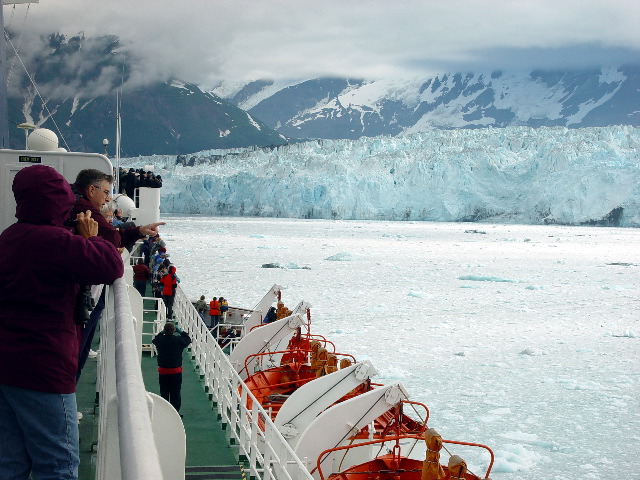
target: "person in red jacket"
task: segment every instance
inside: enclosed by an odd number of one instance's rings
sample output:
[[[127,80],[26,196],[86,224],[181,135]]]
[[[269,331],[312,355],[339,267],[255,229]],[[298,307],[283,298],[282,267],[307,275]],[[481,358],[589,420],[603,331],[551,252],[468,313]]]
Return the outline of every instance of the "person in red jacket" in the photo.
[[[169,319],[173,318],[173,306],[178,280],[176,273],[176,268],[170,265],[168,274],[162,277],[160,281],[162,285],[162,297],[166,307],[167,314],[167,318]]]
[[[220,308],[220,304],[217,297],[213,297],[213,299],[210,303],[210,309],[209,314],[211,319],[211,323],[210,327],[211,329],[215,328],[218,323],[219,323],[219,319],[221,314]]]
[[[64,225],[70,214],[76,198],[66,180],[52,168],[44,165],[33,165],[21,169],[15,176],[12,187],[16,201],[16,217],[19,221],[0,233],[0,249],[3,255],[3,267],[0,271],[0,386],[0,478],[27,478],[32,471],[34,478],[76,479],[78,467],[78,425],[75,393],[78,356],[79,321],[75,314],[77,297],[81,285],[111,283],[123,275],[124,269],[123,260],[114,245],[97,235],[98,226],[90,211],[77,214],[77,236]],[[45,258],[33,252],[47,251]]]

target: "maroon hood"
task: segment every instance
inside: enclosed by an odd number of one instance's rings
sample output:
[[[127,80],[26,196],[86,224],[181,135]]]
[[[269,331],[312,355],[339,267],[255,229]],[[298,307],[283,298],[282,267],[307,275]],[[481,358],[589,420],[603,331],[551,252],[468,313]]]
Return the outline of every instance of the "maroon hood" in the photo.
[[[52,168],[44,165],[34,165],[22,169],[15,176],[12,188],[17,206],[15,215],[19,222],[40,225],[52,225],[62,227],[64,222],[68,219],[76,198],[65,178]]]

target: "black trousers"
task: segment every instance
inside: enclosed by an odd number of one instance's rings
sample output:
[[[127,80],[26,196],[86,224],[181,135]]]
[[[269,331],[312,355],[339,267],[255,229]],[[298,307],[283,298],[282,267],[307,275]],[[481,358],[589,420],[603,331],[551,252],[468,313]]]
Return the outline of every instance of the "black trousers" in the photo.
[[[173,315],[174,296],[164,295],[162,297],[166,307],[167,316],[167,320],[171,319]]]
[[[103,311],[105,307],[105,293],[106,287],[103,287],[102,292],[94,308],[91,312],[88,323],[84,327],[82,333],[82,339],[79,346],[79,353],[78,368],[76,374],[76,382],[78,382],[83,368],[88,358],[91,348],[93,339]]]
[[[181,396],[182,374],[180,371],[180,373],[159,375],[160,394],[162,398],[166,399],[179,413],[181,405]]]

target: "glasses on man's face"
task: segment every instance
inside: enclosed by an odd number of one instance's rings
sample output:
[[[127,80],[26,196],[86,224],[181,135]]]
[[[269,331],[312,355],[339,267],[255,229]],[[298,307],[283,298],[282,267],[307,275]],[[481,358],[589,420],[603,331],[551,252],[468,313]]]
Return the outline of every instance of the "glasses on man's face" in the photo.
[[[102,191],[105,195],[105,196],[109,197],[111,194],[112,193],[108,190],[104,190],[99,186],[94,185],[92,184],[93,187],[98,190]]]

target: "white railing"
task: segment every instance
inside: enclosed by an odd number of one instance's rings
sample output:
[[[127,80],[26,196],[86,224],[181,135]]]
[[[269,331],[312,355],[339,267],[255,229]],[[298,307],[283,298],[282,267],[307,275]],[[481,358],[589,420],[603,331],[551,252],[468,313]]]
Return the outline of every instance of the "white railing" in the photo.
[[[147,478],[164,479],[152,428],[152,412],[149,399],[145,389],[139,362],[136,330],[128,296],[128,286],[121,277],[108,288],[105,309],[102,315],[101,326],[100,360],[98,371],[98,384],[100,401],[98,435],[98,456],[96,470],[96,480],[135,479]]]
[[[212,395],[215,407],[223,423],[229,426],[229,433],[233,440],[239,447],[239,454],[249,461],[249,474],[259,480],[313,480],[306,466],[296,455],[251,392],[244,383],[231,364],[228,357],[220,347],[181,288],[178,286],[174,303],[174,311],[181,326],[192,338],[192,355],[203,379],[205,391]],[[311,465],[315,464],[315,459],[309,459]]]
[[[140,325],[133,316],[129,298],[134,295],[135,310],[142,312],[141,298],[137,292],[129,292],[124,279],[118,279],[109,291],[107,305],[102,317],[99,374],[100,410],[98,458],[96,480],[143,479],[159,479],[170,480],[184,478],[185,443],[184,430],[179,416],[169,404],[158,396],[145,392],[139,361],[142,335]],[[228,426],[231,439],[239,448],[239,456],[249,461],[249,475],[258,480],[313,480],[306,465],[299,459],[240,377],[182,289],[178,285],[173,309],[179,323],[192,339],[191,352],[204,383],[204,390],[211,395],[217,412],[223,423]],[[314,466],[315,459],[309,459],[309,465]],[[163,444],[162,439],[170,441]]]

